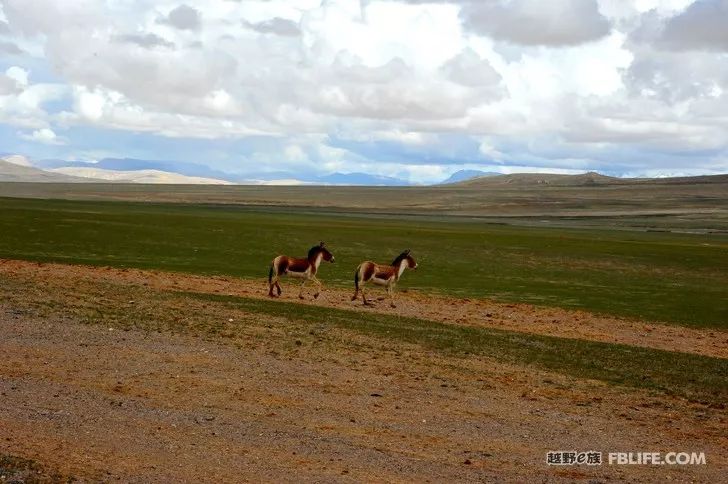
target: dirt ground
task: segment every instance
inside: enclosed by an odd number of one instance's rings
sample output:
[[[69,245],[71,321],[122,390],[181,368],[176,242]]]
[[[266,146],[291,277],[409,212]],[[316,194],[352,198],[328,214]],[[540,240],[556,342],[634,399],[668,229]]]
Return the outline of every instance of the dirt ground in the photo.
[[[360,299],[355,302],[351,301],[353,291],[325,287],[318,299],[313,300],[313,288],[309,287],[304,292],[306,300],[298,300],[298,284],[297,280],[283,279],[283,300],[307,304],[390,314],[427,319],[444,323],[496,328],[529,333],[624,344],[728,358],[728,333],[707,329],[696,329],[596,315],[583,311],[541,307],[525,304],[510,304],[478,299],[463,299],[411,292],[395,294],[397,308],[391,308],[388,300],[376,300],[386,294],[382,289],[367,286],[367,297],[374,299],[374,307],[364,307]],[[70,279],[144,286],[157,290],[169,290],[241,296],[267,299],[268,288],[265,280],[249,280],[227,277],[207,277],[158,271],[26,262],[0,259],[0,274],[37,279]]]
[[[0,453],[33,460],[50,473],[91,481],[158,482],[322,481],[431,482],[455,481],[496,482],[580,482],[637,481],[720,482],[728,468],[728,416],[725,411],[675,398],[573,378],[480,357],[451,357],[414,346],[321,327],[287,328],[286,321],[184,298],[155,299],[157,294],[170,290],[266,297],[263,282],[156,272],[1,261],[0,341]],[[726,357],[726,334],[594,316],[586,313],[480,301],[455,300],[409,293],[400,295],[396,310],[383,301],[369,311],[392,312],[456,324],[472,324],[529,332],[622,343]],[[232,338],[128,329],[84,322],[89,303],[102,300],[109,307],[147,304],[152,318],[186,313],[221,322],[247,321]],[[594,450],[606,452],[667,451],[705,452],[708,465],[686,466],[617,465],[548,467],[544,455],[549,450]],[[348,292],[328,289],[316,304],[357,309]],[[294,300],[296,292],[289,284],[285,299]]]

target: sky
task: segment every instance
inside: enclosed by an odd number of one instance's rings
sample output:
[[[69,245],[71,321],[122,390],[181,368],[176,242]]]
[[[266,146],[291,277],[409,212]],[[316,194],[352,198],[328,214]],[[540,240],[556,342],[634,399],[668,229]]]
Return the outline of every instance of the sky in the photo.
[[[726,173],[728,165],[728,0],[282,0],[0,0],[0,152],[24,154],[34,159],[94,160],[117,157],[194,162],[232,173],[283,172],[312,175],[359,172],[402,178],[413,183],[434,183],[463,168],[487,171],[572,173],[592,171],[618,176],[662,176]]]

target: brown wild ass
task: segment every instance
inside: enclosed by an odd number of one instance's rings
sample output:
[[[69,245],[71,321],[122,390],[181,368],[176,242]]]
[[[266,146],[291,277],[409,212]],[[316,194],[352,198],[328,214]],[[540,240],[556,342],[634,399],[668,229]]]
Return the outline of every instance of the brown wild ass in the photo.
[[[370,261],[366,261],[359,265],[356,270],[354,278],[355,286],[355,291],[351,301],[356,300],[360,291],[365,305],[370,305],[369,301],[366,299],[363,287],[369,280],[375,284],[385,286],[390,297],[392,307],[396,307],[394,301],[394,286],[399,280],[406,268],[417,269],[417,263],[410,254],[410,250],[408,249],[395,258],[391,265],[380,265]]]
[[[303,279],[299,292],[299,298],[304,299],[303,292],[305,283],[310,280],[317,284],[317,291],[314,295],[314,299],[319,296],[322,285],[316,276],[321,261],[335,262],[334,257],[325,247],[324,242],[320,242],[320,244],[311,248],[308,253],[307,258],[294,258],[283,255],[277,256],[272,262],[269,272],[269,296],[276,297],[272,289],[276,288],[278,297],[282,291],[279,282],[281,276],[286,275]]]

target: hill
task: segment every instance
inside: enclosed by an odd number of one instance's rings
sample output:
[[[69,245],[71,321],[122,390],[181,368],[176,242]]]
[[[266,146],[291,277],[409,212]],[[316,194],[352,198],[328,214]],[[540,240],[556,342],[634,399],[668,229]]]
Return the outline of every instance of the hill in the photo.
[[[572,186],[580,186],[603,185],[615,183],[619,183],[625,179],[606,176],[595,172],[589,172],[582,174],[574,175],[554,174],[524,173],[494,176],[481,176],[463,181],[454,185],[470,188],[504,186],[506,185],[521,186],[548,185],[565,187]]]
[[[446,179],[439,183],[440,185],[452,184],[466,181],[482,177],[501,176],[501,174],[496,172],[487,172],[479,170],[459,170]]]
[[[0,181],[5,182],[34,182],[79,183],[98,181],[93,179],[76,177],[60,173],[54,173],[35,168],[23,162],[25,158],[15,157],[0,158]]]
[[[183,175],[166,171],[146,169],[140,170],[122,171],[88,167],[66,167],[53,169],[53,173],[87,178],[88,179],[99,179],[117,182],[134,183],[159,184],[191,184],[214,185],[227,185],[232,183],[228,181],[218,179]]]

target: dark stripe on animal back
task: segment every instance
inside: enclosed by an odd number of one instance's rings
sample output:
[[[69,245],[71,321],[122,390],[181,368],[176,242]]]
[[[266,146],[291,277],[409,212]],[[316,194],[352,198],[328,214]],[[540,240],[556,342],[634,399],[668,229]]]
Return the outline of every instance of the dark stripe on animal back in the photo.
[[[391,265],[395,267],[397,267],[401,261],[407,257],[407,254],[405,253],[401,253],[403,254],[398,255],[393,261]]]
[[[318,255],[318,253],[323,251],[323,249],[319,246],[314,246],[309,250],[307,258],[310,262],[311,261]]]

